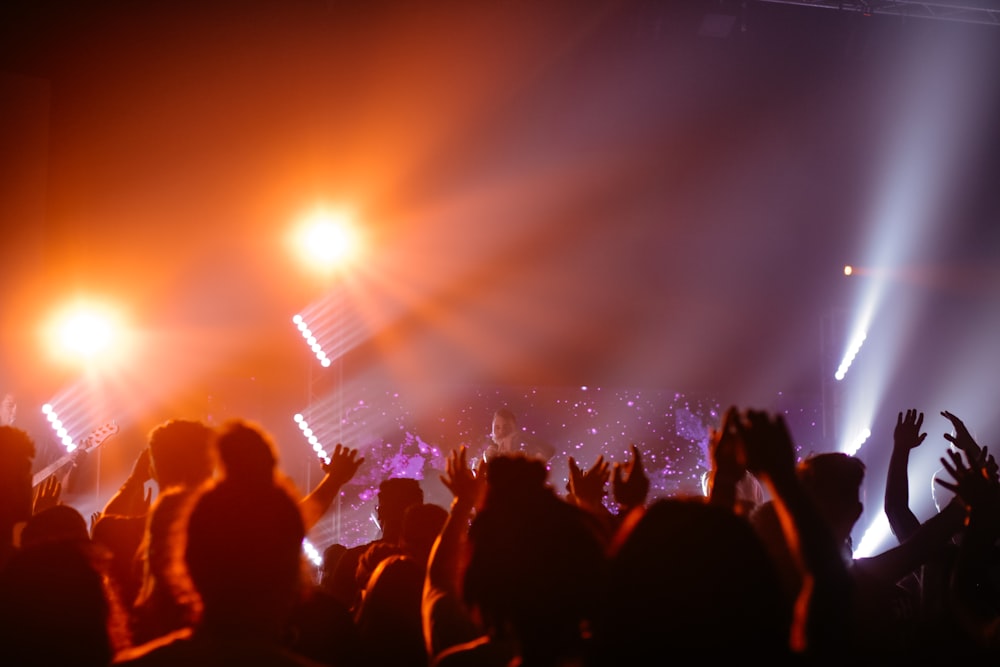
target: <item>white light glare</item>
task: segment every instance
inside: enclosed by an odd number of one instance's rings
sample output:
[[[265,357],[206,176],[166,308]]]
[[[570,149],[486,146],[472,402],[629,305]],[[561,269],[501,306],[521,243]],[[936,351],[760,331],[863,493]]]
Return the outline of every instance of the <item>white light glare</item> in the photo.
[[[860,448],[871,436],[871,431],[868,427],[861,430],[852,443],[847,446],[844,453],[853,456]]]
[[[297,314],[292,319],[303,338],[323,367],[330,367],[330,362],[325,352],[315,336],[306,323],[302,316]]]
[[[884,512],[879,512],[879,514],[865,532],[862,537],[853,553],[853,558],[863,558],[871,556],[877,553],[876,551],[885,541],[889,533],[889,527],[887,518]]]
[[[297,423],[299,428],[303,435],[314,450],[318,458],[329,464],[329,456],[318,443],[319,441],[310,426],[307,420],[299,413],[294,415],[293,420]]]
[[[55,433],[57,438],[62,444],[68,453],[74,452],[77,448],[76,444],[55,410],[50,404],[47,403],[42,406],[41,410]]]
[[[318,550],[308,539],[304,539],[302,544],[303,550],[308,560],[316,567],[320,567],[323,562],[322,554]]]
[[[840,364],[835,374],[835,379],[839,381],[843,380],[854,359],[860,350],[866,339],[867,333],[863,331],[854,339],[851,345]]]

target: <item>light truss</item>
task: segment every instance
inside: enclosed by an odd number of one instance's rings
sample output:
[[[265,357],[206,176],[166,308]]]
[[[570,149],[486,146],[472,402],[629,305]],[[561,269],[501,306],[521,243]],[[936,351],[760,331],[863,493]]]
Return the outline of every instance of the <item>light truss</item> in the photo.
[[[1000,26],[1000,3],[995,0],[982,0],[978,4],[967,0],[955,3],[941,2],[927,2],[912,0],[756,0],[759,2],[813,7],[860,13],[866,15],[892,15],[928,19]]]

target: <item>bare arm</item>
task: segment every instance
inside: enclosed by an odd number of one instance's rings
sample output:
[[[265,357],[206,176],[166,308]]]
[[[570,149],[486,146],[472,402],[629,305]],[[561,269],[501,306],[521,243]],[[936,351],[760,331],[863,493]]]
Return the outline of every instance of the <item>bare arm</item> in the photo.
[[[323,463],[324,476],[311,492],[299,502],[305,517],[307,530],[311,529],[329,509],[340,490],[355,474],[360,466],[365,461],[363,457],[358,458],[358,450],[345,447],[338,443],[335,447],[329,462]]]
[[[485,480],[470,469],[467,462],[467,448],[463,446],[449,455],[446,465],[446,474],[439,479],[453,494],[450,512],[430,553],[422,597],[422,620],[426,649],[431,660],[446,648],[474,639],[482,634],[460,600],[459,581],[462,565],[461,559],[471,518],[482,500],[485,492]]]
[[[140,453],[135,461],[130,475],[119,489],[106,504],[102,511],[102,515],[116,515],[138,517],[144,515],[148,512],[151,500],[151,489],[148,493],[145,488],[145,483],[153,478],[149,448],[145,447]]]
[[[921,444],[928,434],[920,432],[925,414],[909,408],[905,413],[898,413],[896,425],[893,434],[893,445],[889,460],[884,501],[884,510],[892,531],[899,541],[903,542],[916,532],[920,523],[909,507],[908,498],[908,461],[910,452]]]

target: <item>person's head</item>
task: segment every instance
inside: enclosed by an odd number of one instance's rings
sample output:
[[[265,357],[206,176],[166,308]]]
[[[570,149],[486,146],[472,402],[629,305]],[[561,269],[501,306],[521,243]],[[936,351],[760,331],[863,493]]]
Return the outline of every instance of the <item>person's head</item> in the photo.
[[[0,426],[0,523],[6,524],[6,529],[21,521],[28,521],[32,512],[32,478],[31,471],[32,461],[35,455],[35,444],[26,431],[12,426]]]
[[[150,432],[148,440],[152,471],[161,490],[177,485],[193,488],[198,486],[212,477],[215,466],[215,455],[211,445],[213,431],[201,421],[181,419],[172,419],[156,427]]]
[[[201,598],[203,608],[201,626],[211,633],[232,636],[252,635],[272,640],[281,633],[301,590],[304,572],[301,556],[302,542],[305,537],[305,525],[298,504],[284,488],[274,485],[249,488],[222,480],[198,495],[188,518],[184,556],[190,578]]]
[[[60,504],[45,509],[33,515],[27,522],[21,533],[20,539],[22,548],[53,542],[65,542],[86,543],[90,541],[90,537],[86,520],[78,510],[68,505]]]
[[[491,437],[494,443],[499,446],[507,442],[516,434],[517,426],[516,418],[513,412],[507,408],[501,408],[495,411],[492,421]]]
[[[427,503],[422,503],[408,508],[404,516],[401,540],[401,544],[406,554],[421,562],[427,562],[432,546],[440,533],[448,516],[448,512],[443,506]]]
[[[215,441],[217,451],[226,478],[232,481],[268,484],[273,482],[278,462],[277,447],[268,435],[260,428],[242,420],[229,420],[219,428]]]
[[[863,503],[861,497],[861,489],[866,469],[864,463],[856,457],[841,452],[828,452],[810,456],[800,461],[797,467],[797,476],[804,490],[813,500],[820,514],[825,518],[839,543],[850,544],[851,531],[863,511]]]
[[[335,571],[342,558],[347,551],[347,547],[338,543],[333,543],[324,549],[323,554],[323,560],[319,583],[320,587],[327,591],[331,590]]]
[[[423,636],[421,616],[421,599],[424,582],[424,565],[409,556],[395,554],[382,559],[369,578],[357,616],[357,625],[366,664],[381,665],[407,665],[426,664],[426,649]]]
[[[398,541],[401,536],[403,521],[406,511],[409,507],[424,503],[424,495],[419,480],[408,478],[391,478],[383,481],[379,487],[377,505],[377,517],[383,533],[383,538],[392,541]]]

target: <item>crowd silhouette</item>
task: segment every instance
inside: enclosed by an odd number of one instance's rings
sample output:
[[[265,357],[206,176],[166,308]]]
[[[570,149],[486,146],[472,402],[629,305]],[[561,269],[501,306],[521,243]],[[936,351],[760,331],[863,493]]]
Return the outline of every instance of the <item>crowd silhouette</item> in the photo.
[[[933,516],[921,522],[909,506],[909,454],[928,445],[923,412],[907,408],[881,431],[891,450],[886,471],[871,470],[856,456],[828,451],[801,457],[780,414],[731,407],[710,432],[711,467],[703,496],[652,497],[639,448],[633,444],[628,462],[612,465],[601,456],[586,467],[569,457],[566,488],[555,488],[545,459],[521,452],[501,450],[484,459],[456,442],[440,480],[453,497],[448,508],[426,502],[418,479],[383,479],[378,491],[379,538],[362,544],[325,546],[320,574],[306,566],[303,539],[365,462],[358,450],[337,444],[316,487],[302,493],[283,471],[275,441],[254,421],[234,419],[214,429],[197,420],[169,419],[152,430],[125,483],[90,520],[61,500],[58,480],[32,488],[33,440],[14,425],[0,425],[0,665],[244,665],[572,667],[761,659],[766,664],[832,664],[910,665],[1000,658],[1000,479],[995,459],[953,412],[940,412],[953,428],[940,445],[942,473],[934,482],[951,497]],[[884,512],[898,544],[870,557],[855,557],[850,535],[863,512],[862,487],[866,475],[885,475]]]

